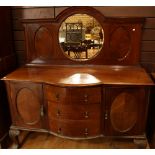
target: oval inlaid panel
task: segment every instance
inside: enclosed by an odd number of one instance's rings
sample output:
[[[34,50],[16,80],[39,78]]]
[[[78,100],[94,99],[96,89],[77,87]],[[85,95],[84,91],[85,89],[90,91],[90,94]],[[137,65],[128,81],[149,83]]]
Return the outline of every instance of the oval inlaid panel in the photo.
[[[16,100],[17,108],[18,112],[20,116],[24,122],[25,123],[31,125],[35,124],[36,123],[40,120],[40,104],[38,99],[35,95],[32,90],[27,88],[24,88],[22,89],[18,92]]]
[[[46,27],[42,27],[40,28],[36,31],[35,40],[35,49],[38,57],[41,58],[51,58],[52,54],[52,46],[53,48],[52,42],[53,38],[52,40],[52,36],[49,31]]]
[[[113,53],[111,53],[113,56],[114,59],[115,57],[117,61],[122,61],[127,58],[131,50],[131,40],[129,32],[125,28],[121,27],[118,27],[118,28],[114,30],[111,36],[110,43],[111,52]]]
[[[138,108],[136,99],[133,95],[129,93],[124,92],[120,94],[114,99],[114,100],[111,106],[110,117],[113,128],[117,131],[122,132],[126,132],[130,130],[135,124],[137,120],[137,114]]]

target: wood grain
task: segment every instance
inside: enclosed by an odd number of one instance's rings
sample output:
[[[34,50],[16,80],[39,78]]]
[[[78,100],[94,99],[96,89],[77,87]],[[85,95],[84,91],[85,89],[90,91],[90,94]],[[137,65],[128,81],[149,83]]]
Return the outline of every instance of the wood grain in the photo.
[[[133,142],[132,140],[126,139],[121,139],[105,138],[100,138],[89,140],[74,140],[65,139],[54,136],[47,133],[36,133],[32,132],[28,137],[24,143],[21,147],[21,149],[93,149],[91,148],[96,149],[134,149],[138,148]],[[147,148],[149,148],[149,145],[147,145]]]
[[[154,34],[155,26],[155,13],[154,8],[153,6],[149,7],[150,6],[144,7],[132,7],[126,6],[128,7],[106,6],[102,6],[98,7],[93,7],[102,13],[103,15],[113,17],[118,17],[122,16],[131,17],[145,17],[144,32],[143,36],[143,40],[148,40],[151,42],[141,42],[141,47],[142,51],[155,51],[155,49],[154,44],[155,46],[154,37],[155,35],[154,35],[152,35],[152,31]],[[69,7],[65,7],[59,6],[60,7],[55,7],[55,13],[53,12],[54,8],[52,7],[12,7],[13,25],[14,32],[15,31],[19,31],[23,30],[23,27],[22,27],[20,22],[19,19],[24,19],[48,18],[54,18],[54,13],[55,15],[55,17],[65,9]],[[146,68],[148,72],[149,71],[152,70],[151,67],[152,60],[148,59],[152,57],[150,53],[148,53],[146,60],[143,53],[142,59],[140,60],[143,65],[148,64]],[[18,55],[18,59],[19,65],[23,65],[21,64],[25,63],[25,54],[23,54],[19,56]],[[20,40],[25,38],[22,37],[21,39],[21,35],[16,35],[15,40]],[[145,64],[142,62],[145,61]],[[25,51],[26,50],[22,51],[25,52]]]

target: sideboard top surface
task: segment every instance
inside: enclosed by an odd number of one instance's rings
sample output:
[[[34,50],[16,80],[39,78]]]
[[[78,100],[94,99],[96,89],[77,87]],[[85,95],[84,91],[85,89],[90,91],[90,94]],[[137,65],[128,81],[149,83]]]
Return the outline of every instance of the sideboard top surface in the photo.
[[[96,66],[90,65],[92,66],[61,66],[39,67],[24,67],[20,68],[4,77],[3,80],[22,81],[41,82],[49,84],[57,85],[62,86],[85,86],[102,84],[109,85],[153,85],[153,83],[151,79],[143,68],[135,66],[104,66]]]

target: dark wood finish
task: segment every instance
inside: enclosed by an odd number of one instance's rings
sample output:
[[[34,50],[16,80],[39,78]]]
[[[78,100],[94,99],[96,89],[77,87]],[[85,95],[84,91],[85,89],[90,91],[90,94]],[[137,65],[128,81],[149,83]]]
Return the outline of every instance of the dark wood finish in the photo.
[[[79,106],[78,104],[72,105],[61,105],[48,101],[48,116],[50,120],[50,118],[53,119],[51,118],[63,119],[80,120],[96,119],[100,119],[100,113],[101,105],[99,104],[95,105],[97,104],[87,105],[89,104],[85,105],[81,105]],[[78,114],[77,112],[78,110]]]
[[[140,43],[142,27],[144,19],[135,17],[125,18],[116,18],[104,16],[101,12],[91,7],[68,7],[53,18],[33,19],[28,19],[22,20],[25,28],[25,38],[27,57],[26,56],[27,65],[17,70],[3,78],[6,83],[10,105],[11,112],[13,123],[10,129],[10,133],[15,131],[21,130],[48,132],[61,137],[67,138],[78,139],[93,138],[101,136],[110,136],[128,138],[134,139],[135,143],[145,139],[145,129],[146,123],[149,92],[150,87],[154,84],[144,69],[139,66],[140,58]],[[91,60],[85,61],[74,61],[69,59],[64,55],[59,43],[58,39],[59,28],[61,24],[66,18],[76,13],[83,13],[94,17],[102,25],[104,32],[104,45],[99,54]],[[15,142],[18,136],[16,132],[13,135]],[[22,51],[24,48],[18,48]]]
[[[11,7],[0,7],[0,48],[0,78],[2,78],[2,77],[15,69],[16,63],[16,59],[15,54],[13,50],[13,41],[11,27]],[[8,104],[7,96],[5,86],[3,82],[1,80],[0,82],[0,148],[7,148],[10,142],[9,135],[8,137],[9,128],[11,124],[11,122]]]
[[[135,85],[139,86],[144,85],[150,86],[154,84],[153,83],[149,76],[145,71],[143,68],[134,66],[103,66],[99,66],[95,65],[93,66],[89,65],[85,66],[63,66],[59,65],[61,66],[41,67],[22,67],[4,77],[3,80],[8,80],[25,81],[46,82],[44,83],[51,84],[61,86],[79,86],[90,86],[103,84],[106,85]],[[52,91],[48,86],[49,92],[48,96],[50,99],[50,90],[52,93]],[[61,89],[59,89],[61,94],[61,92],[65,93],[65,90]],[[58,89],[55,91],[59,93]]]
[[[73,137],[73,139],[76,138],[89,138],[93,137],[98,136],[101,134],[100,129],[100,120],[97,120],[93,121],[95,120],[83,121],[77,121],[73,120],[75,121],[65,120],[66,121],[62,120],[50,120],[49,123],[51,131],[54,131],[52,132],[59,134],[57,135],[63,136],[67,138],[68,137]]]
[[[148,44],[153,41],[152,45],[153,44],[155,44],[154,39],[152,40],[151,38],[155,35],[150,35],[146,38],[145,38],[147,31],[150,31],[150,29],[154,31],[155,29],[155,16],[154,9],[153,5],[152,7],[144,6],[146,7],[128,7],[120,6],[122,7],[114,6],[101,6],[99,7],[92,7],[99,11],[104,15],[108,17],[143,17],[145,18],[145,22],[143,26],[143,27],[145,31],[143,35],[142,40],[148,40]],[[57,16],[64,10],[69,7],[65,7],[59,6],[60,7],[55,7],[53,10],[53,7],[27,7],[12,7],[13,15],[13,26],[14,32],[18,31],[23,34],[23,27],[19,19],[31,19],[33,18],[31,17],[36,15],[31,14],[33,11],[32,10],[40,12],[44,12],[44,16],[42,16],[43,14],[42,15],[38,17],[36,16],[35,19],[40,18],[53,18]],[[147,72],[151,72],[155,69],[154,65],[155,67],[154,61],[152,61],[152,58],[151,53],[142,54],[144,53],[142,52],[147,52],[149,49],[154,52],[155,50],[154,46],[144,46],[147,47],[143,50],[142,48],[143,44],[141,41],[140,48],[142,49],[140,52],[140,61],[147,71]],[[18,55],[18,61],[19,65],[21,65],[25,64],[26,60],[26,53],[25,49],[22,49],[22,51],[15,50]],[[18,35],[14,40],[17,46],[16,40],[19,40]],[[30,10],[31,13],[26,13],[26,12],[30,12],[28,11]],[[146,59],[145,60],[145,55],[148,58]],[[55,13],[50,13],[52,11]],[[27,16],[24,15],[27,14]],[[14,13],[17,12],[19,13]],[[48,13],[49,11],[49,15]]]
[[[147,125],[147,136],[150,147],[150,148],[154,149],[155,147],[155,119],[154,121],[155,115],[155,104],[154,106],[155,100],[155,94],[154,96],[155,92],[155,87],[152,87],[151,89],[150,98],[149,113]],[[155,72],[152,72],[151,76],[154,82],[155,82]]]
[[[64,136],[76,138],[88,137],[89,138],[91,137],[100,135],[101,119],[100,121],[101,115],[101,87],[88,87],[80,88],[76,87],[72,88],[65,88],[53,87],[49,85],[45,85],[45,89],[44,94],[48,94],[46,99],[48,111],[49,127],[51,131],[59,135]]]
[[[140,55],[140,46],[141,32],[142,24],[145,20],[142,18],[114,18],[104,17],[101,13],[94,9],[90,7],[70,7],[65,10],[58,15],[55,19],[27,20],[22,21],[25,27],[25,34],[27,58],[27,63],[35,65],[42,63],[42,64],[59,64],[64,65],[69,64],[96,64],[101,65],[105,64],[114,65],[135,65],[139,63]],[[58,42],[59,38],[58,39],[59,28],[61,24],[67,17],[77,13],[84,13],[94,17],[101,25],[103,29],[104,33],[104,43],[103,47],[98,55],[94,58],[87,61],[74,61],[67,58],[63,52],[64,52],[60,46]],[[57,62],[58,58],[60,63]],[[120,43],[121,40],[121,45]]]
[[[43,129],[54,134],[68,138],[91,138],[102,135],[120,137],[120,136],[133,137],[142,139],[146,138],[144,134],[146,122],[149,91],[149,87],[153,85],[153,83],[142,67],[126,66],[89,66],[85,67],[81,66],[52,66],[50,67],[23,67],[3,78],[6,82],[8,89],[8,94],[11,98],[10,101],[10,105],[12,113],[13,125],[18,129],[23,130],[21,129],[40,131]],[[22,118],[23,118],[29,121],[35,120],[39,120],[35,125],[26,123],[21,119],[20,113],[23,107],[28,110],[22,113]],[[83,130],[90,131],[86,137]],[[41,110],[39,105],[43,105],[44,107],[43,111]],[[31,107],[30,100],[33,101],[33,107]],[[41,113],[41,120],[37,119]],[[32,113],[34,108],[36,113]],[[19,112],[17,114],[17,108]],[[32,93],[29,92],[30,89]]]
[[[145,128],[145,123],[143,122],[146,122],[148,105],[147,103],[148,101],[148,90],[142,87],[138,88],[139,87],[124,87],[126,88],[120,87],[110,87],[112,88],[107,88],[106,95],[106,101],[107,105],[106,109],[107,113],[106,112],[107,118],[105,122],[106,131],[106,135],[112,136],[129,135],[140,135],[144,134]]]
[[[43,122],[44,116],[42,99],[42,85],[37,84],[29,82],[24,82],[24,81],[22,82],[10,82],[10,84],[8,86],[11,94],[7,94],[10,96],[10,100],[12,104],[10,106],[12,119],[13,121],[13,125],[18,126],[33,128],[44,128]]]

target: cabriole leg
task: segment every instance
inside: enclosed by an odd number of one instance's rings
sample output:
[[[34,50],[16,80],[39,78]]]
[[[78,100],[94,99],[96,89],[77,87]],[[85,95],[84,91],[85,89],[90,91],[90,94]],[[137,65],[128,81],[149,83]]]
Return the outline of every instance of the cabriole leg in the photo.
[[[20,133],[20,131],[16,129],[10,129],[9,131],[9,135],[13,142],[13,148],[16,148],[14,149],[19,148],[19,138],[18,137]]]
[[[147,147],[147,142],[146,138],[136,138],[132,141],[139,147],[137,148],[144,149]]]

